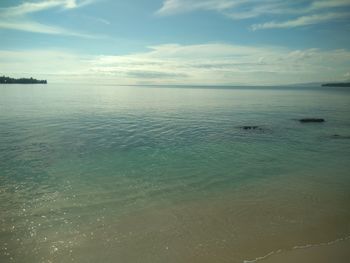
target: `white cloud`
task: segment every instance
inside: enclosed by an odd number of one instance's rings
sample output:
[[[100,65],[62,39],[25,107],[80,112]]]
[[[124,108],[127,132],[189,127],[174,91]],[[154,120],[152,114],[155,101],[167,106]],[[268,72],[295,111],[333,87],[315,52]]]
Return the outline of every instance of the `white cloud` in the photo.
[[[329,21],[342,19],[350,17],[350,13],[329,13],[327,14],[318,14],[307,16],[302,16],[295,19],[281,22],[269,22],[261,24],[255,24],[250,27],[254,30],[262,29],[281,28],[288,28],[297,27],[316,24],[327,22]]]
[[[0,28],[7,29],[47,34],[66,35],[81,37],[94,37],[87,34],[80,33],[59,27],[50,25],[46,25],[35,21],[28,16],[33,13],[40,12],[50,9],[55,8],[72,9],[80,7],[93,2],[93,0],[86,0],[82,1],[72,0],[45,0],[47,1],[33,2],[25,2],[16,6],[9,7],[5,8],[0,8]]]
[[[30,76],[48,78],[50,82],[65,79],[80,81],[88,79],[92,82],[122,84],[195,84],[218,85],[242,84],[251,85],[284,84],[302,82],[327,81],[341,79],[350,67],[350,52],[345,50],[338,50],[324,51],[317,49],[293,50],[277,47],[265,47],[243,46],[218,43],[216,44],[186,45],[172,44],[153,46],[146,52],[116,56],[106,55],[94,56],[82,55],[61,51],[0,51],[1,60],[0,65],[0,71],[4,74],[22,76]]]
[[[224,10],[232,7],[245,1],[240,0],[204,0],[200,1],[196,0],[165,0],[163,3],[162,7],[157,11],[158,14],[163,15],[169,15],[177,13],[181,13],[186,12],[198,10]]]
[[[163,16],[195,11],[200,10],[209,10],[217,12],[225,16],[235,20],[242,19],[247,19],[259,17],[270,19],[276,17],[285,17],[290,19],[283,21],[272,21],[251,26],[255,29],[280,28],[287,28],[322,23],[347,17],[341,7],[350,7],[350,0],[301,0],[295,1],[273,0],[165,0],[160,8],[156,13]]]
[[[62,4],[62,2],[58,1],[45,1],[43,2],[36,2],[32,3],[28,2],[27,3],[23,3],[17,6],[5,8],[1,8],[0,11],[0,16],[4,18],[22,16],[26,14],[37,12],[56,7]]]
[[[0,65],[0,72],[11,75],[13,74],[18,75],[35,74],[33,75],[50,74],[58,75],[67,74],[82,74],[88,72],[89,68],[89,62],[93,57],[83,55],[75,54],[71,52],[60,50],[38,50],[16,51],[10,51],[2,50],[0,53],[1,58]]]
[[[89,1],[81,1],[77,2],[76,0],[45,0],[47,1],[33,2],[25,2],[16,6],[5,8],[0,8],[0,16],[3,17],[14,17],[23,16],[27,14],[38,12],[57,7],[60,7],[66,9],[72,9],[80,7],[92,2],[91,0]]]
[[[350,1],[348,0],[320,0],[316,1],[313,1],[311,5],[311,9],[315,9],[317,10],[325,8],[335,8],[339,7],[350,6]]]
[[[157,12],[158,14],[165,15],[169,15],[200,10],[206,10],[221,11],[225,14],[229,14],[231,13],[239,15],[240,13],[244,13],[243,17],[251,17],[260,16],[266,14],[286,14],[293,13],[298,14],[303,13],[307,13],[312,11],[339,7],[350,6],[350,0],[301,0],[295,1],[273,0],[164,0],[162,6]]]
[[[99,36],[94,36],[73,31],[68,30],[60,27],[51,26],[31,21],[25,21],[27,20],[19,21],[9,21],[3,20],[5,21],[0,21],[0,28],[17,30],[30,32],[41,33],[57,35],[64,35],[80,37],[87,38],[96,38]]]

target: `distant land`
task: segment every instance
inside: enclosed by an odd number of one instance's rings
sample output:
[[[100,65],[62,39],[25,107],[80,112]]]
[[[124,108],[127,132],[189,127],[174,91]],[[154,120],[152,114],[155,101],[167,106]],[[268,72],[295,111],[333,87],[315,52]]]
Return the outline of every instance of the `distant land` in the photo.
[[[8,77],[3,76],[1,77],[0,78],[0,84],[47,84],[47,80],[38,80],[31,77],[32,78],[17,78],[19,79]]]
[[[338,83],[330,83],[322,84],[322,86],[329,87],[350,87],[350,82],[344,83],[340,83],[340,82]]]

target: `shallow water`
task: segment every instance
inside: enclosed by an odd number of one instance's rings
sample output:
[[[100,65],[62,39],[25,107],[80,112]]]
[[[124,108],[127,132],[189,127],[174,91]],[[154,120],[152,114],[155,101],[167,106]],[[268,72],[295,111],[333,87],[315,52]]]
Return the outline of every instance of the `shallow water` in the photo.
[[[350,236],[350,162],[350,90],[325,88],[294,89],[290,88],[254,88],[218,89],[150,87],[129,87],[49,84],[45,85],[0,85],[0,262],[241,262],[261,257],[273,251],[311,244],[318,244]],[[321,117],[326,119],[326,123],[302,124],[295,120],[303,117]],[[260,125],[260,130],[241,130],[242,125]]]

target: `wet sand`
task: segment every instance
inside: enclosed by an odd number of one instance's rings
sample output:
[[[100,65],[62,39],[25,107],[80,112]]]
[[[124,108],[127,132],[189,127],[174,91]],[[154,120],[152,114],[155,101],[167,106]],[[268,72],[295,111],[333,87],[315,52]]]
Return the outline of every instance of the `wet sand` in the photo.
[[[33,217],[33,236],[26,235],[25,229],[12,238],[1,237],[10,241],[6,246],[6,254],[0,254],[0,262],[10,262],[9,257],[13,257],[14,262],[88,262],[123,262],[127,263],[164,262],[174,263],[181,262],[201,263],[224,262],[230,263],[257,262],[273,263],[278,262],[346,262],[350,240],[327,244],[330,241],[349,236],[349,227],[350,212],[347,208],[349,202],[348,185],[344,184],[339,185],[333,177],[318,172],[317,176],[304,174],[299,176],[282,176],[278,178],[255,181],[224,192],[207,194],[199,199],[184,201],[171,201],[167,199],[156,203],[144,202],[143,208],[118,214],[114,208],[114,203],[94,206],[101,210],[92,210],[90,206],[78,208],[59,215],[49,213],[42,216],[39,210]],[[302,246],[306,244],[326,244],[321,246],[298,249],[291,249],[297,245]],[[265,257],[271,251],[278,251],[282,252]],[[65,221],[61,222],[56,219],[62,217]],[[56,200],[59,205],[61,200],[56,196]]]

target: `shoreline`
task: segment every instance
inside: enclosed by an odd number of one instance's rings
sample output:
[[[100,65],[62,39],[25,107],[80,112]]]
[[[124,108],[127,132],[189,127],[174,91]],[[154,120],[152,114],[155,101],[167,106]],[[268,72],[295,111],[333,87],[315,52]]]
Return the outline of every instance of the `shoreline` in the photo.
[[[350,236],[346,236],[332,241],[315,244],[310,244],[299,246],[295,246],[291,249],[280,249],[269,253],[263,256],[250,260],[244,260],[243,263],[254,263],[258,262],[267,263],[278,263],[282,262],[287,263],[299,262],[304,263],[311,262],[326,263],[330,263],[335,261],[333,260],[342,260],[350,258],[350,252],[348,248],[350,247]]]

